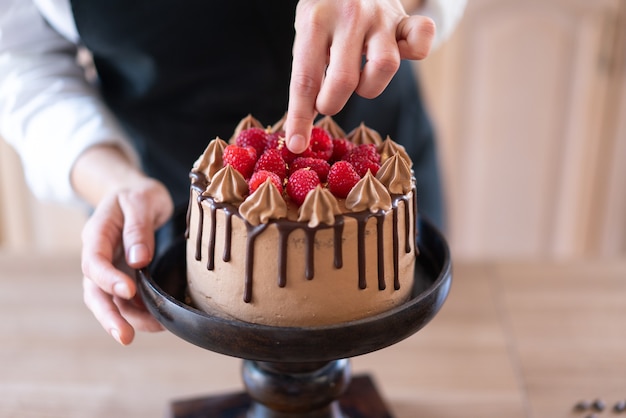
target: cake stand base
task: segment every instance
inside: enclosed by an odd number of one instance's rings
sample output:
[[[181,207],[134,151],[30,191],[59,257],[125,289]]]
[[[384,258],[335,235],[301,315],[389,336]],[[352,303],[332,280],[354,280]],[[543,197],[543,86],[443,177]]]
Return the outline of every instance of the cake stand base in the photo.
[[[252,400],[246,392],[235,393],[194,399],[176,401],[171,404],[169,418],[247,418],[247,414],[252,404]],[[346,391],[340,396],[338,401],[341,412],[337,417],[356,418],[393,418],[377,390],[372,378],[368,375],[358,375],[353,377]]]

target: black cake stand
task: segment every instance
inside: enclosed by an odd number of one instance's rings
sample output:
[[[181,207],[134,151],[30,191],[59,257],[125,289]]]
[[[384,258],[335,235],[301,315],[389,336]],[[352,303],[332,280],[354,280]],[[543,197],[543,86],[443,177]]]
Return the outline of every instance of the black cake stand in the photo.
[[[177,242],[159,259],[150,273],[145,269],[137,272],[139,288],[148,310],[171,332],[190,343],[215,352],[243,359],[243,379],[246,392],[172,402],[169,416],[175,418],[392,418],[369,375],[351,376],[349,358],[375,351],[396,343],[414,334],[428,323],[442,307],[451,286],[451,263],[449,250],[443,235],[424,219],[418,222],[418,249],[414,288],[410,299],[402,305],[380,314],[363,319],[330,326],[310,327],[278,327],[255,324],[209,315],[185,303],[186,277],[184,240]]]

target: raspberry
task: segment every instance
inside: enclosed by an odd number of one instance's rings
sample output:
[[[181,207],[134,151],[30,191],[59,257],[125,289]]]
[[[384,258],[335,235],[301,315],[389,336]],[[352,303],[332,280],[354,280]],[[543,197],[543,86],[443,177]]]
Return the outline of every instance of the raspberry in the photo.
[[[377,151],[376,145],[372,144],[360,144],[352,149],[345,155],[343,159],[350,162],[364,160],[362,159],[367,159],[380,165],[380,155]]]
[[[282,146],[284,146],[284,139],[285,135],[284,131],[276,131],[278,132],[269,133],[267,137],[267,143],[266,150],[269,149],[278,149]]]
[[[301,156],[301,154],[296,154],[292,152],[288,149],[286,145],[283,140],[282,145],[279,145],[279,150],[283,159],[287,164],[291,164],[295,159]]]
[[[256,127],[252,127],[243,130],[240,132],[235,141],[235,144],[241,147],[245,147],[252,146],[256,151],[257,155],[261,155],[264,151],[267,145],[268,140],[268,136],[265,130],[261,128]]]
[[[281,180],[285,178],[287,174],[287,168],[286,164],[281,155],[279,150],[270,148],[265,151],[259,158],[256,163],[254,171],[264,170],[272,172],[278,175]]]
[[[254,193],[260,185],[261,186],[269,177],[271,181],[281,194],[283,193],[282,181],[280,177],[275,173],[268,171],[264,170],[260,170],[255,172],[251,177],[248,183],[249,187],[250,194]]]
[[[297,157],[290,166],[290,172],[294,172],[300,169],[305,168],[309,168],[316,172],[319,178],[322,183],[326,182],[328,174],[330,167],[329,163],[322,159],[309,157]]]
[[[380,168],[380,164],[374,162],[368,159],[362,158],[364,159],[355,159],[351,163],[358,174],[361,178],[365,176],[368,170],[375,176]]]
[[[244,178],[248,179],[252,175],[256,161],[256,150],[252,147],[242,147],[232,144],[225,147],[222,155],[224,166],[229,165],[233,166]]]
[[[285,134],[283,130],[278,132],[269,134],[268,138],[267,147],[266,149],[275,149],[279,151],[285,163],[290,164],[295,158],[299,157],[299,154],[294,154],[287,148],[284,136]]]
[[[346,139],[342,138],[336,138],[332,140],[333,142],[333,151],[331,159],[333,161],[338,161],[344,159],[345,155],[352,150],[356,146],[352,142]]]
[[[320,184],[320,180],[316,172],[308,168],[304,168],[295,171],[289,177],[286,188],[287,193],[294,203],[296,203],[299,207],[303,203],[308,193]]]
[[[362,144],[355,147],[344,156],[344,160],[352,164],[358,174],[362,177],[366,174],[368,169],[375,175],[380,167],[380,157],[374,144]]]
[[[329,133],[321,127],[313,126],[311,133],[309,146],[302,155],[308,157],[319,158],[328,161],[333,154],[333,142]]]
[[[334,163],[330,169],[328,176],[328,188],[334,196],[341,198],[345,198],[360,179],[361,178],[350,163],[345,161],[339,161]]]

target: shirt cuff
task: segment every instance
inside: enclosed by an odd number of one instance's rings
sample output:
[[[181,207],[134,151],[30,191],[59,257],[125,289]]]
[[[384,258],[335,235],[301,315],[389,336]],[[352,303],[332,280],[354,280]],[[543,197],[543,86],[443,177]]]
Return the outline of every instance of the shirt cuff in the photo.
[[[453,32],[463,15],[466,5],[466,0],[424,0],[424,4],[417,13],[432,18],[436,25],[436,32],[433,44],[433,50],[441,45]]]

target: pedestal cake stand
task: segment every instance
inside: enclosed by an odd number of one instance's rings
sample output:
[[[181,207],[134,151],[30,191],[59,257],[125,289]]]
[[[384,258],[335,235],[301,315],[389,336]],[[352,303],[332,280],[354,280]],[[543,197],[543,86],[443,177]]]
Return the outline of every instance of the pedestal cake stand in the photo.
[[[312,327],[278,327],[255,324],[209,315],[185,303],[186,279],[184,240],[177,242],[157,261],[150,273],[146,268],[137,272],[139,288],[148,309],[168,330],[184,340],[208,350],[243,359],[242,374],[246,392],[172,402],[168,416],[175,418],[392,418],[369,375],[351,376],[350,358],[385,348],[410,336],[426,325],[438,312],[446,299],[451,285],[451,263],[449,249],[443,236],[427,221],[419,220],[418,253],[416,265],[415,282],[411,298],[402,305],[372,317],[330,326]]]

